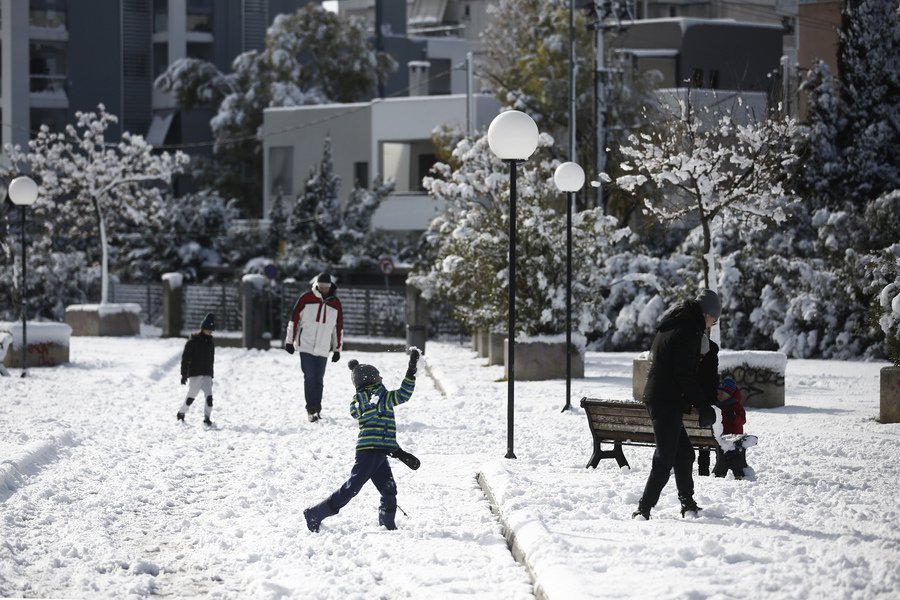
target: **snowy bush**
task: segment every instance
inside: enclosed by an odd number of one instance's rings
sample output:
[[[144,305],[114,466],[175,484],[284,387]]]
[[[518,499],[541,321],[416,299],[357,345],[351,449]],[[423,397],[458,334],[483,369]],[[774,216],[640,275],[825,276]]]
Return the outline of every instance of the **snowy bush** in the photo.
[[[435,177],[425,177],[424,184],[430,195],[447,201],[447,212],[432,221],[425,235],[426,256],[408,280],[422,291],[424,299],[441,301],[450,306],[454,315],[470,329],[505,329],[508,315],[509,183],[508,167],[491,153],[485,136],[475,140],[462,139],[453,151],[454,169],[444,162],[434,166]],[[556,334],[565,331],[566,256],[565,199],[552,182],[552,174],[558,162],[549,157],[553,139],[543,133],[537,153],[518,167],[517,186],[517,334],[535,335]],[[573,331],[595,339],[613,326],[610,307],[626,306],[640,296],[641,282],[625,278],[636,271],[632,250],[633,236],[628,228],[618,228],[615,218],[604,216],[598,208],[573,214],[573,251],[572,255]]]
[[[885,335],[887,349],[889,358],[895,365],[900,366],[900,282],[894,282],[885,287],[879,295],[879,303],[881,310],[881,315],[879,323]]]
[[[17,146],[5,148],[9,161],[0,173],[9,179],[27,171],[39,184],[38,201],[28,211],[30,243],[33,250],[29,254],[29,289],[40,289],[49,296],[35,301],[38,316],[61,319],[66,303],[83,303],[91,288],[93,268],[101,262],[101,238],[108,235],[111,267],[116,268],[116,250],[122,238],[138,230],[154,235],[166,201],[164,190],[173,176],[183,170],[189,159],[182,153],[155,152],[141,136],[124,133],[118,143],[107,142],[106,130],[119,120],[100,104],[96,112],[76,112],[77,123],[68,125],[60,132],[51,132],[47,126],[42,126],[25,150]]]

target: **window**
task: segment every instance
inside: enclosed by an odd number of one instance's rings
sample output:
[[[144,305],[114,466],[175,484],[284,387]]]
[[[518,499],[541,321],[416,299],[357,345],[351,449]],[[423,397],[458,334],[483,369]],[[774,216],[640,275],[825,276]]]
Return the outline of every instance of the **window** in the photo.
[[[708,74],[708,83],[707,87],[711,89],[719,89],[719,71],[716,69],[711,69]]]
[[[41,125],[46,125],[52,132],[59,132],[63,131],[68,121],[67,111],[64,109],[55,109],[33,108],[30,111],[30,126],[32,130],[38,130]]]
[[[168,0],[153,0],[153,33],[159,33],[166,32],[168,27]]]
[[[29,23],[31,27],[54,29],[66,29],[66,22],[67,4],[66,0],[31,0],[29,7]]]
[[[691,76],[689,83],[690,87],[694,89],[699,89],[703,87],[703,69],[694,69]]]
[[[368,189],[369,185],[369,166],[368,162],[354,162],[354,181],[355,185],[361,188]]]
[[[422,183],[423,178],[429,175],[431,169],[437,161],[436,155],[432,153],[424,153],[418,155],[418,174],[416,180],[418,184],[418,189],[423,190],[425,189]]]
[[[67,75],[66,50],[64,43],[42,42],[32,42],[30,46],[30,91],[35,92],[51,91],[55,92],[65,91]]]
[[[168,68],[168,44],[164,42],[162,43],[153,43],[153,72],[155,78],[159,76]]]
[[[212,45],[211,43],[197,42],[188,42],[186,46],[186,55],[188,58],[192,58],[210,62],[213,60]]]
[[[212,33],[213,0],[188,0],[187,5],[187,25],[186,30],[189,32],[205,32]]]
[[[431,65],[428,84],[428,95],[434,95],[451,94],[451,61],[448,59],[430,59]]]
[[[293,195],[293,184],[292,180],[293,162],[293,147],[289,146],[269,147],[269,192],[271,196],[289,196]]]

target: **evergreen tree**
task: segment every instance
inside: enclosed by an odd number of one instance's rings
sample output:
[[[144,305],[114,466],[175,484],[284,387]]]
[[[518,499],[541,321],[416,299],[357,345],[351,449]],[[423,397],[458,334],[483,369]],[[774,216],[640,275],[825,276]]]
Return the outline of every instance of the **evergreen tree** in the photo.
[[[282,244],[286,241],[287,218],[284,208],[282,193],[278,193],[274,199],[268,215],[269,221],[269,226],[267,238],[267,244],[270,255],[275,256],[282,250]]]
[[[231,73],[222,73],[211,63],[189,58],[176,60],[156,81],[156,88],[173,94],[181,108],[206,108],[217,111],[210,123],[215,140],[214,152],[218,162],[213,180],[224,197],[261,198],[262,160],[260,138],[264,109],[269,107],[364,101],[374,96],[378,85],[395,65],[387,54],[375,51],[367,40],[367,33],[363,23],[326,10],[316,3],[310,3],[291,15],[278,15],[267,31],[265,50],[244,52],[233,61]],[[256,207],[244,205],[251,215]]]

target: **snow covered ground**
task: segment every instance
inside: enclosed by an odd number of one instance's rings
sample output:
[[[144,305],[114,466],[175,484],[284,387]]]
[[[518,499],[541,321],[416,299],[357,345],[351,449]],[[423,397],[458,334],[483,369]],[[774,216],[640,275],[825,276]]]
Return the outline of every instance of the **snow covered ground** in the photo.
[[[347,361],[352,358],[378,366],[389,388],[399,385],[407,361],[403,354],[345,352],[340,363],[328,366],[322,422],[306,422],[298,357],[283,353],[217,348],[214,432],[202,428],[202,408],[195,405],[184,426],[174,422],[185,388],[177,384],[182,341],[147,338],[72,338],[71,365],[29,371],[29,378],[0,378],[0,596],[115,597],[159,595],[234,598],[529,598],[537,590],[551,598],[894,598],[900,586],[900,448],[900,425],[877,424],[879,363],[788,361],[786,408],[748,411],[748,430],[761,440],[747,455],[757,474],[755,481],[696,477],[698,503],[705,508],[698,520],[681,519],[672,481],[648,523],[630,519],[648,471],[652,448],[624,448],[633,470],[618,470],[613,460],[585,470],[592,444],[578,397],[629,398],[632,354],[588,353],[585,378],[573,381],[573,411],[561,413],[565,381],[516,383],[515,460],[506,460],[506,388],[501,367],[487,367],[465,346],[428,342],[426,374],[420,375],[413,400],[398,409],[399,440],[423,461],[418,472],[392,461],[399,489],[398,531],[388,532],[377,526],[377,494],[370,485],[316,535],[307,531],[301,511],[343,483],[352,464],[356,426],[347,411],[352,392]],[[528,567],[514,560],[476,477],[479,472]]]

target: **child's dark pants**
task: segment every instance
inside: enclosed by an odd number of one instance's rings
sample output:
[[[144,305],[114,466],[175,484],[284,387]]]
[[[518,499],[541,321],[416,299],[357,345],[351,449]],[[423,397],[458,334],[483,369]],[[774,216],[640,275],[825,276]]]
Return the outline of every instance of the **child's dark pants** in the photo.
[[[320,521],[327,517],[335,514],[355,497],[367,481],[371,480],[381,495],[379,514],[379,521],[389,529],[395,529],[394,518],[397,505],[396,499],[397,489],[387,457],[387,450],[365,450],[356,452],[356,459],[349,478],[341,487],[329,496],[326,500],[311,508]]]

